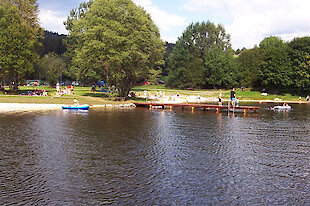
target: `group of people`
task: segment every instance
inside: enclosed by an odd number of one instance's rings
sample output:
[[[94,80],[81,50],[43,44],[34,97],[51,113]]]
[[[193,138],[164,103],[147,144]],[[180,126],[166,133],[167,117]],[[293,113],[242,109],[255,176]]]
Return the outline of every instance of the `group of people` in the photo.
[[[65,87],[61,89],[59,82],[57,82],[56,85],[56,92],[55,96],[58,97],[63,96],[65,94],[74,94],[74,86],[72,85],[67,86],[69,87]]]
[[[46,91],[47,90],[35,89],[32,91],[28,91],[24,94],[26,95],[31,96],[47,96],[48,95]]]
[[[98,89],[99,92],[112,93],[116,92],[117,94],[119,91],[114,85],[110,86],[106,84],[99,84]],[[91,90],[91,92],[97,92],[96,85],[97,84],[93,84]]]
[[[239,104],[239,100],[236,96],[235,88],[233,88],[230,93],[230,106],[234,107],[237,106],[238,108]],[[222,93],[221,90],[218,97],[219,105],[220,106],[222,106],[222,100],[223,102],[222,97]]]
[[[146,90],[144,90],[142,98],[144,98],[151,99],[149,98],[161,99],[165,98],[165,92],[163,91],[158,91],[160,92],[156,91],[155,94],[155,95],[152,96],[152,94],[150,91],[148,94]],[[178,93],[177,96],[179,96]]]

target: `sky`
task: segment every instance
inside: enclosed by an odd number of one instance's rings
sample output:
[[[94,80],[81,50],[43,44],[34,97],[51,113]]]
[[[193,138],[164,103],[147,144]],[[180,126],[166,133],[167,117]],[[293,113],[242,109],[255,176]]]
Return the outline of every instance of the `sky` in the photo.
[[[281,37],[283,40],[288,41],[296,37],[310,36],[310,1],[308,0],[133,0],[133,2],[142,7],[150,14],[154,22],[159,28],[162,39],[171,43],[175,43],[185,30],[189,24],[198,22],[207,21],[224,25],[226,32],[231,35],[231,41],[233,49],[244,48],[252,48],[260,43],[265,37],[274,36]],[[40,10],[39,17],[41,25],[44,29],[62,34],[68,34],[63,24],[72,9],[77,8],[83,0],[37,0]]]

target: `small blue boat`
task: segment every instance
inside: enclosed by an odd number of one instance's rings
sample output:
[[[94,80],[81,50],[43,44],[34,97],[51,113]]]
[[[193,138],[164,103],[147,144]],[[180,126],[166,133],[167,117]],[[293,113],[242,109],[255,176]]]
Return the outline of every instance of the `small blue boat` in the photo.
[[[75,110],[89,110],[89,105],[85,104],[86,105],[68,105],[62,106],[62,109]]]

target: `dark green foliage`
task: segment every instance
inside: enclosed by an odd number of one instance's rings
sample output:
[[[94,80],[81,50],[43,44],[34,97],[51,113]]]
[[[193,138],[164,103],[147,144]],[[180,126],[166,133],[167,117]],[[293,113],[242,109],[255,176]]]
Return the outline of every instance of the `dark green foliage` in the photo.
[[[169,57],[168,62],[169,78],[167,86],[179,88],[185,88],[189,87],[194,88],[207,88],[231,87],[237,85],[238,79],[238,73],[236,63],[234,59],[230,43],[230,36],[225,31],[222,25],[216,25],[210,22],[203,22],[189,25],[183,34],[176,43],[174,49]]]
[[[57,33],[52,32],[48,31],[45,31],[44,34],[44,39],[42,40],[43,46],[42,56],[43,55],[53,52],[59,55],[60,55],[66,52],[66,47],[63,42],[66,37],[67,36],[62,34],[60,35]]]
[[[240,74],[238,70],[237,62],[233,55],[229,52],[220,50],[221,49],[215,48],[214,48],[207,53],[205,57],[205,73],[204,73],[206,85],[209,88],[230,88],[238,86],[240,77]]]
[[[259,88],[264,88],[271,92],[289,93],[296,94],[310,94],[310,37],[296,38],[287,43],[282,41],[279,37],[268,37],[261,42],[259,46],[249,50],[245,50],[241,52],[238,58],[240,69],[242,75],[241,79],[241,83],[243,86]]]
[[[166,42],[165,46],[166,50],[165,55],[164,53],[164,58],[163,58],[165,63],[162,67],[162,74],[160,75],[164,76],[168,76],[167,63],[169,57],[175,46],[175,44]]]
[[[240,74],[242,75],[240,84],[244,87],[256,87],[260,86],[259,77],[260,68],[263,60],[263,55],[259,47],[255,47],[252,49],[248,49],[250,50],[243,49],[243,50],[239,55],[237,59],[239,66]]]
[[[47,54],[41,59],[39,65],[38,63],[38,68],[41,68],[41,78],[43,78],[47,80],[51,86],[55,85],[58,80],[59,82],[62,78],[62,77],[66,72],[66,64],[64,58],[63,58],[55,53],[50,53],[48,54]]]
[[[292,86],[293,83],[292,78],[292,72],[289,55],[288,54],[288,45],[281,40],[280,38],[276,37],[268,37],[263,40],[260,44],[260,48],[262,52],[263,56],[263,60],[261,64],[260,75],[260,79],[262,86],[276,90],[283,90]]]
[[[300,93],[306,93],[304,92],[310,93],[310,37],[305,37],[301,38],[296,38],[289,43],[290,50],[289,54],[290,54],[291,61],[293,73],[293,85],[294,89],[298,91]]]

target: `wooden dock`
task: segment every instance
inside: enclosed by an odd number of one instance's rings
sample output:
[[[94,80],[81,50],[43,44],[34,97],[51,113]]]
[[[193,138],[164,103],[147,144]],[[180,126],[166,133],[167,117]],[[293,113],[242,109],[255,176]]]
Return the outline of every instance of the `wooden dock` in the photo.
[[[202,104],[196,104],[176,103],[169,103],[151,102],[135,102],[134,104],[138,107],[148,107],[149,109],[158,108],[163,108],[161,109],[167,108],[171,109],[174,107],[181,107],[182,109],[186,108],[190,108],[193,111],[197,108],[208,110],[212,109],[216,111],[225,110],[236,111],[237,113],[237,111],[241,112],[246,113],[249,111],[251,111],[255,112],[260,109],[260,107],[252,106],[236,106],[234,107],[226,105],[219,106],[221,105]]]

